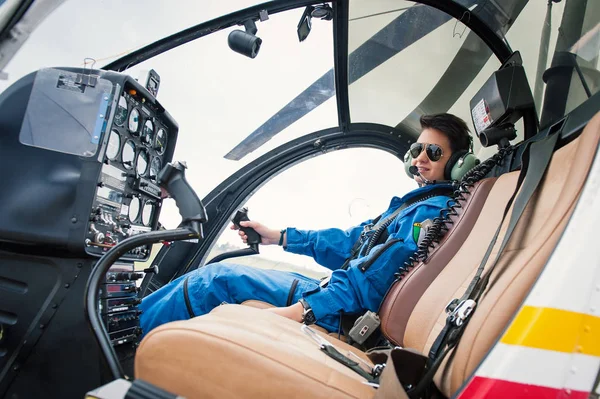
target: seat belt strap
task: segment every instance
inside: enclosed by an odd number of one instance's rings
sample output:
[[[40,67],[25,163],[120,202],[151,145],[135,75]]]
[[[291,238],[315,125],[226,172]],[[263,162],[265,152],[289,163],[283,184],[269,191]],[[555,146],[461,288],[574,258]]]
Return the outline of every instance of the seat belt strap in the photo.
[[[446,355],[457,345],[468,322],[487,287],[491,275],[512,235],[518,222],[524,211],[526,206],[538,187],[550,162],[559,135],[557,131],[538,141],[530,142],[526,151],[527,162],[523,163],[516,189],[508,203],[499,227],[490,244],[474,278],[460,300],[456,299],[450,302],[447,308],[448,315],[445,326],[436,339],[429,354],[429,369],[415,389],[409,392],[409,396],[418,394],[429,385]],[[495,258],[493,262],[484,275],[480,277],[494,246],[505,218],[514,198],[514,206],[506,233]]]
[[[528,162],[524,162],[514,191],[507,203],[503,212],[503,215],[498,227],[475,274],[464,293],[460,299],[456,298],[449,302],[445,309],[448,316],[444,327],[432,345],[429,352],[429,365],[431,366],[435,360],[439,357],[442,347],[446,344],[448,334],[453,326],[461,316],[466,314],[465,309],[465,305],[470,307],[469,312],[472,312],[474,304],[472,301],[468,303],[466,302],[470,297],[475,288],[479,282],[485,266],[498,237],[505,219],[522,184],[528,168]],[[529,154],[529,146],[528,144],[524,154]],[[505,235],[505,238],[509,235]]]

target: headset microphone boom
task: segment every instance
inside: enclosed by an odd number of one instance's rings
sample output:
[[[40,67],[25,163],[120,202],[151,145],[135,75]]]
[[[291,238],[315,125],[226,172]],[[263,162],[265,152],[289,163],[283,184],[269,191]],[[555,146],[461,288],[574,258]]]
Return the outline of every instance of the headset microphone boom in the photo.
[[[435,180],[431,181],[426,178],[419,172],[417,167],[413,165],[409,167],[409,172],[412,174],[421,178],[424,184],[435,184],[436,182]]]

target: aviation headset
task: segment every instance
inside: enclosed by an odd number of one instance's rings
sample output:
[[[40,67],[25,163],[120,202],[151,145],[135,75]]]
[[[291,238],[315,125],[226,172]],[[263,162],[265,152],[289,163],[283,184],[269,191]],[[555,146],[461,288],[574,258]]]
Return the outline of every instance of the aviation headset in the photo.
[[[464,175],[471,169],[480,163],[480,162],[473,153],[473,140],[471,136],[469,136],[469,150],[461,150],[453,152],[445,166],[444,171],[444,180],[461,180]],[[409,149],[404,156],[404,165],[406,174],[412,179],[414,176],[409,170],[413,159]]]

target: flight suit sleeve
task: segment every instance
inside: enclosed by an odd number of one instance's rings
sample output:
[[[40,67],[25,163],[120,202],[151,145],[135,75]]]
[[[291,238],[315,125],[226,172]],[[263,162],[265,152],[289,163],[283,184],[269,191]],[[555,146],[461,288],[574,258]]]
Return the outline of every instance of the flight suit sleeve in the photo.
[[[345,313],[358,313],[366,310],[377,311],[385,294],[392,283],[399,268],[418,249],[413,228],[424,220],[439,216],[439,212],[446,200],[433,203],[420,203],[413,208],[409,207],[398,216],[388,230],[392,232],[385,242],[374,247],[368,255],[353,260],[347,270],[337,270],[333,272],[328,285],[314,293],[305,293],[305,298],[311,307],[317,320],[328,315],[337,314],[341,311]]]
[[[344,262],[349,256],[352,248],[362,232],[365,225],[372,222],[368,220],[357,226],[352,227],[346,230],[338,229],[334,228],[321,230],[299,230],[295,228],[287,228],[286,232],[287,236],[287,245],[285,250],[292,253],[310,256],[319,264],[334,271],[342,266]]]

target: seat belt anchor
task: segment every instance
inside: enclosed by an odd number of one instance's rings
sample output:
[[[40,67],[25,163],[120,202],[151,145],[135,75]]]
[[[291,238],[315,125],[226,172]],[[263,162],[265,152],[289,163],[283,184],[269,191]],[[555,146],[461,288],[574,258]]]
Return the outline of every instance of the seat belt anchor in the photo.
[[[448,317],[448,321],[454,324],[458,327],[462,326],[471,314],[476,306],[476,302],[472,299],[468,299],[460,302],[451,312]],[[450,305],[453,305],[453,302],[459,300],[455,300],[451,301],[447,307],[447,312]]]

